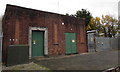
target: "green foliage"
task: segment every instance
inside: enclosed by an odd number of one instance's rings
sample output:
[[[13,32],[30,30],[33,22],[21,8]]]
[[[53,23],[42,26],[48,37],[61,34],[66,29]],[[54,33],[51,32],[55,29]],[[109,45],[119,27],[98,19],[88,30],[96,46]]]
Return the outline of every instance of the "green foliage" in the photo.
[[[85,18],[86,27],[87,26],[88,26],[90,19],[91,21],[92,16],[90,12],[85,9],[80,9],[82,10],[78,10],[75,15],[75,17],[80,18]]]
[[[103,18],[97,17],[91,19],[89,24],[92,30],[93,29],[94,29],[98,31],[98,33],[102,33],[100,32],[104,33],[105,38],[106,37],[112,37],[113,35],[113,38],[118,31],[119,27],[119,21],[116,19],[108,15],[103,16],[101,17]]]
[[[71,14],[70,16],[67,12],[66,15],[67,16],[75,17],[75,15]]]
[[[80,9],[82,10],[79,10],[75,13],[77,14],[73,14],[69,15],[67,12],[66,15],[69,16],[70,16],[78,18],[85,18],[85,22],[86,26],[88,26],[90,19],[91,21],[92,16],[90,12],[85,9]]]

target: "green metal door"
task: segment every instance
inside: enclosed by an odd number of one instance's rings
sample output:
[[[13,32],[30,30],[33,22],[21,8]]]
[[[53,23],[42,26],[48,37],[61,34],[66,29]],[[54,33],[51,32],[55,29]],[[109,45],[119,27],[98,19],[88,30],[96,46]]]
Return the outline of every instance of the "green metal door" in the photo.
[[[32,57],[37,56],[43,56],[44,54],[44,32],[42,31],[34,31],[36,30],[32,31]]]
[[[71,53],[76,53],[76,33],[71,33]]]
[[[71,54],[71,40],[70,33],[65,33],[65,37],[66,49],[66,54]]]
[[[69,54],[76,53],[76,33],[65,33],[65,37],[66,49],[66,54]]]

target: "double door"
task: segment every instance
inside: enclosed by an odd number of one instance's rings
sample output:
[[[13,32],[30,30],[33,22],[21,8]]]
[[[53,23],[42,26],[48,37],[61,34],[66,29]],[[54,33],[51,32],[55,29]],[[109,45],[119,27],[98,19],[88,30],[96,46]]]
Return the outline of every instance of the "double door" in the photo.
[[[65,33],[65,37],[66,49],[66,54],[71,54],[76,53],[76,33]]]

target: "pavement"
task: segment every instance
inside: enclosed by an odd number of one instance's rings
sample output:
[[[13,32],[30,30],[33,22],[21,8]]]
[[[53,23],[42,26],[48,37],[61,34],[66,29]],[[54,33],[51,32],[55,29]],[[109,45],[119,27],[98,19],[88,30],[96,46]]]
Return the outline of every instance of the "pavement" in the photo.
[[[103,51],[99,52],[87,53],[78,54],[70,55],[63,56],[50,58],[41,59],[40,57],[34,59],[33,62],[37,64],[48,68],[52,70],[104,70],[115,67],[120,66],[120,63],[118,61],[120,57],[119,58],[120,51],[116,50],[111,50],[113,51]]]
[[[2,66],[3,72],[5,71],[6,72],[8,70],[8,72],[9,72],[9,70],[25,70],[25,72],[27,72],[27,70],[50,70],[48,68],[38,65],[33,62],[29,62],[31,63],[21,64],[7,67],[6,66]],[[23,71],[19,71],[17,72],[21,72]]]

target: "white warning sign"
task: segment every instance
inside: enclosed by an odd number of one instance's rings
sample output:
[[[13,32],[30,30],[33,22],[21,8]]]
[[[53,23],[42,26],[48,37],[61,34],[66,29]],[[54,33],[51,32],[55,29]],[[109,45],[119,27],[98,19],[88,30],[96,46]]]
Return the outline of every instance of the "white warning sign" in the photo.
[[[76,40],[72,40],[73,44],[75,41]]]

